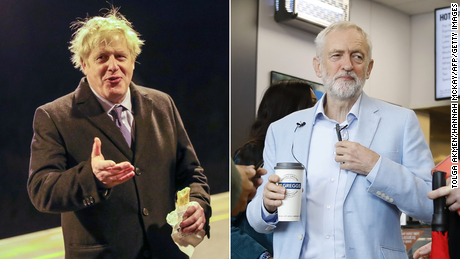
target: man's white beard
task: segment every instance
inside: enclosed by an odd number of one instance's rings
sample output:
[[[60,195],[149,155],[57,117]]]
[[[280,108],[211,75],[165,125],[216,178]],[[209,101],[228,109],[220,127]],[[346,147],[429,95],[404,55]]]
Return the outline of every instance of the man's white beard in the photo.
[[[343,71],[337,74],[333,78],[329,76],[325,68],[322,71],[322,79],[327,93],[332,97],[339,99],[347,99],[355,97],[361,94],[363,88],[366,80],[365,76],[368,71],[364,71],[363,78],[359,78],[354,71]],[[355,80],[349,81],[338,80],[338,77],[345,76],[350,76]]]

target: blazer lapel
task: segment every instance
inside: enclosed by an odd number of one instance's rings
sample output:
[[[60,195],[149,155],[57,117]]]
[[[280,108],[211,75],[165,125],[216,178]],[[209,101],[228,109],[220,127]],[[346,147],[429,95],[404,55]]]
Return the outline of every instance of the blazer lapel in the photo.
[[[314,114],[317,109],[311,109],[306,111],[309,113],[305,115],[305,118],[312,118],[312,121],[301,121],[306,123],[305,126],[300,127],[298,126],[293,135],[293,143],[292,152],[295,157],[306,167],[308,166],[308,159],[310,147],[310,141],[314,123],[315,121]],[[305,156],[301,156],[302,153]]]
[[[147,143],[152,142],[148,140],[156,136],[152,131],[154,123],[152,114],[153,112],[153,102],[147,95],[142,93],[136,85],[132,83],[131,86],[131,94],[133,102],[133,107],[135,126],[135,132],[134,139],[135,143],[134,156],[134,161],[138,161],[138,157],[142,154],[141,150],[149,149],[150,152],[155,152],[155,147],[144,147]]]
[[[292,147],[292,155],[301,163],[305,166],[305,171],[304,178],[302,182],[302,186],[306,186],[307,178],[308,170],[307,172],[308,164],[308,159],[310,147],[310,141],[314,123],[315,119],[316,108],[304,111],[307,112],[301,115],[305,118],[311,118],[311,121],[300,121],[297,123],[307,123],[303,126],[297,126],[293,134]],[[302,194],[301,218],[301,222],[305,228],[306,225],[306,220],[307,210],[306,201],[307,199],[305,190]]]
[[[106,113],[89,87],[88,83],[86,81],[84,77],[76,90],[75,97],[76,106],[86,117],[92,124],[101,130],[118,148],[128,159],[130,162],[133,157],[133,153],[126,142],[121,132],[114,122],[110,118]]]
[[[380,116],[377,115],[378,108],[374,101],[363,92],[359,111],[358,126],[358,131],[356,135],[356,140],[353,142],[356,142],[367,148],[369,148],[371,144],[377,130],[378,125],[380,121]],[[349,171],[348,174],[347,181],[345,189],[345,200],[357,175],[355,172]]]

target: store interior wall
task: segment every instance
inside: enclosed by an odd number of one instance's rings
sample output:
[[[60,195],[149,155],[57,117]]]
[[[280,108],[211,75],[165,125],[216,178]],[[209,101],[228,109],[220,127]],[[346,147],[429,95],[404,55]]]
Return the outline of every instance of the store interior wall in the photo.
[[[238,0],[231,0],[231,85],[231,155],[248,140],[250,127],[254,121],[256,112],[256,85],[257,49],[258,1]]]
[[[435,82],[435,57],[434,53],[435,47],[435,31],[434,27],[435,21],[434,13],[433,12],[411,16],[411,49],[410,92],[410,108],[415,109],[420,109],[432,107],[436,107],[450,105],[450,100],[444,100],[436,101],[434,88]]]
[[[378,3],[365,0],[350,0],[350,20],[364,29],[371,37],[373,41],[373,50],[374,68],[369,79],[366,83],[364,90],[369,96],[408,108],[424,108],[448,105],[449,101],[435,101],[434,96],[434,13],[429,13],[412,16]],[[273,70],[312,81],[321,83],[321,79],[315,75],[312,65],[312,60],[315,55],[314,39],[317,35],[283,24],[276,23],[274,19],[274,0],[260,1],[259,8],[259,18],[257,84],[257,96],[256,105],[259,103],[264,91],[269,85],[269,73]]]
[[[369,80],[367,80],[364,90],[369,96],[407,108],[413,109],[423,114],[423,126],[436,163],[449,154],[449,122],[448,118],[450,101],[446,100],[436,101],[434,97],[434,75],[435,71],[434,58],[434,12],[415,15],[410,15],[375,2],[364,0],[350,0],[350,20],[364,29],[371,37],[373,41],[373,51],[374,67]],[[259,104],[264,92],[270,83],[270,71],[275,71],[316,82],[322,83],[321,79],[316,76],[312,64],[315,53],[314,41],[316,34],[283,24],[277,23],[274,19],[274,0],[259,1],[259,25],[257,47],[257,89],[255,106]]]
[[[364,90],[369,96],[405,107],[410,106],[410,64],[410,54],[411,20],[409,15],[403,13],[377,3],[364,0],[350,0],[350,20],[364,29],[371,37],[373,41],[373,50],[374,68],[369,79],[366,83]],[[277,23],[274,19],[274,0],[259,2],[259,19],[257,83],[257,103],[259,103],[264,91],[269,84],[269,73],[273,70],[312,81],[322,83],[321,79],[316,76],[312,65],[312,61],[315,54],[315,48],[314,41],[316,34],[308,32],[283,24]]]

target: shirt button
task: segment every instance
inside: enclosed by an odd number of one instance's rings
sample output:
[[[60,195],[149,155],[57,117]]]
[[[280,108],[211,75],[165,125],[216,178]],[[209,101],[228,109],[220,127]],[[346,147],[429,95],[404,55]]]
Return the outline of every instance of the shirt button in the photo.
[[[330,209],[332,207],[329,205],[327,205],[327,209]]]
[[[298,235],[299,240],[302,240],[303,239],[303,235],[301,234]]]
[[[145,208],[143,208],[143,212],[144,216],[148,216],[149,215],[149,211]]]
[[[331,178],[330,181],[333,182],[336,180],[333,178]]]
[[[330,237],[330,235],[326,235],[326,238],[329,239]]]

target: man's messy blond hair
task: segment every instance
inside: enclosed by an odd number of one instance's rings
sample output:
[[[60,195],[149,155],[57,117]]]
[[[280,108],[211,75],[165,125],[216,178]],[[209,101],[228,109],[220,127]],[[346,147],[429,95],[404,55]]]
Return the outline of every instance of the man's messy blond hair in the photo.
[[[86,62],[92,50],[96,48],[103,43],[108,45],[117,36],[121,36],[125,41],[130,52],[132,58],[134,61],[141,52],[141,46],[144,45],[144,41],[140,39],[140,34],[134,30],[132,25],[122,14],[118,12],[119,8],[112,7],[105,16],[97,16],[72,23],[71,28],[76,30],[70,43],[69,50],[73,53],[71,59],[75,67],[83,72],[82,61]]]

